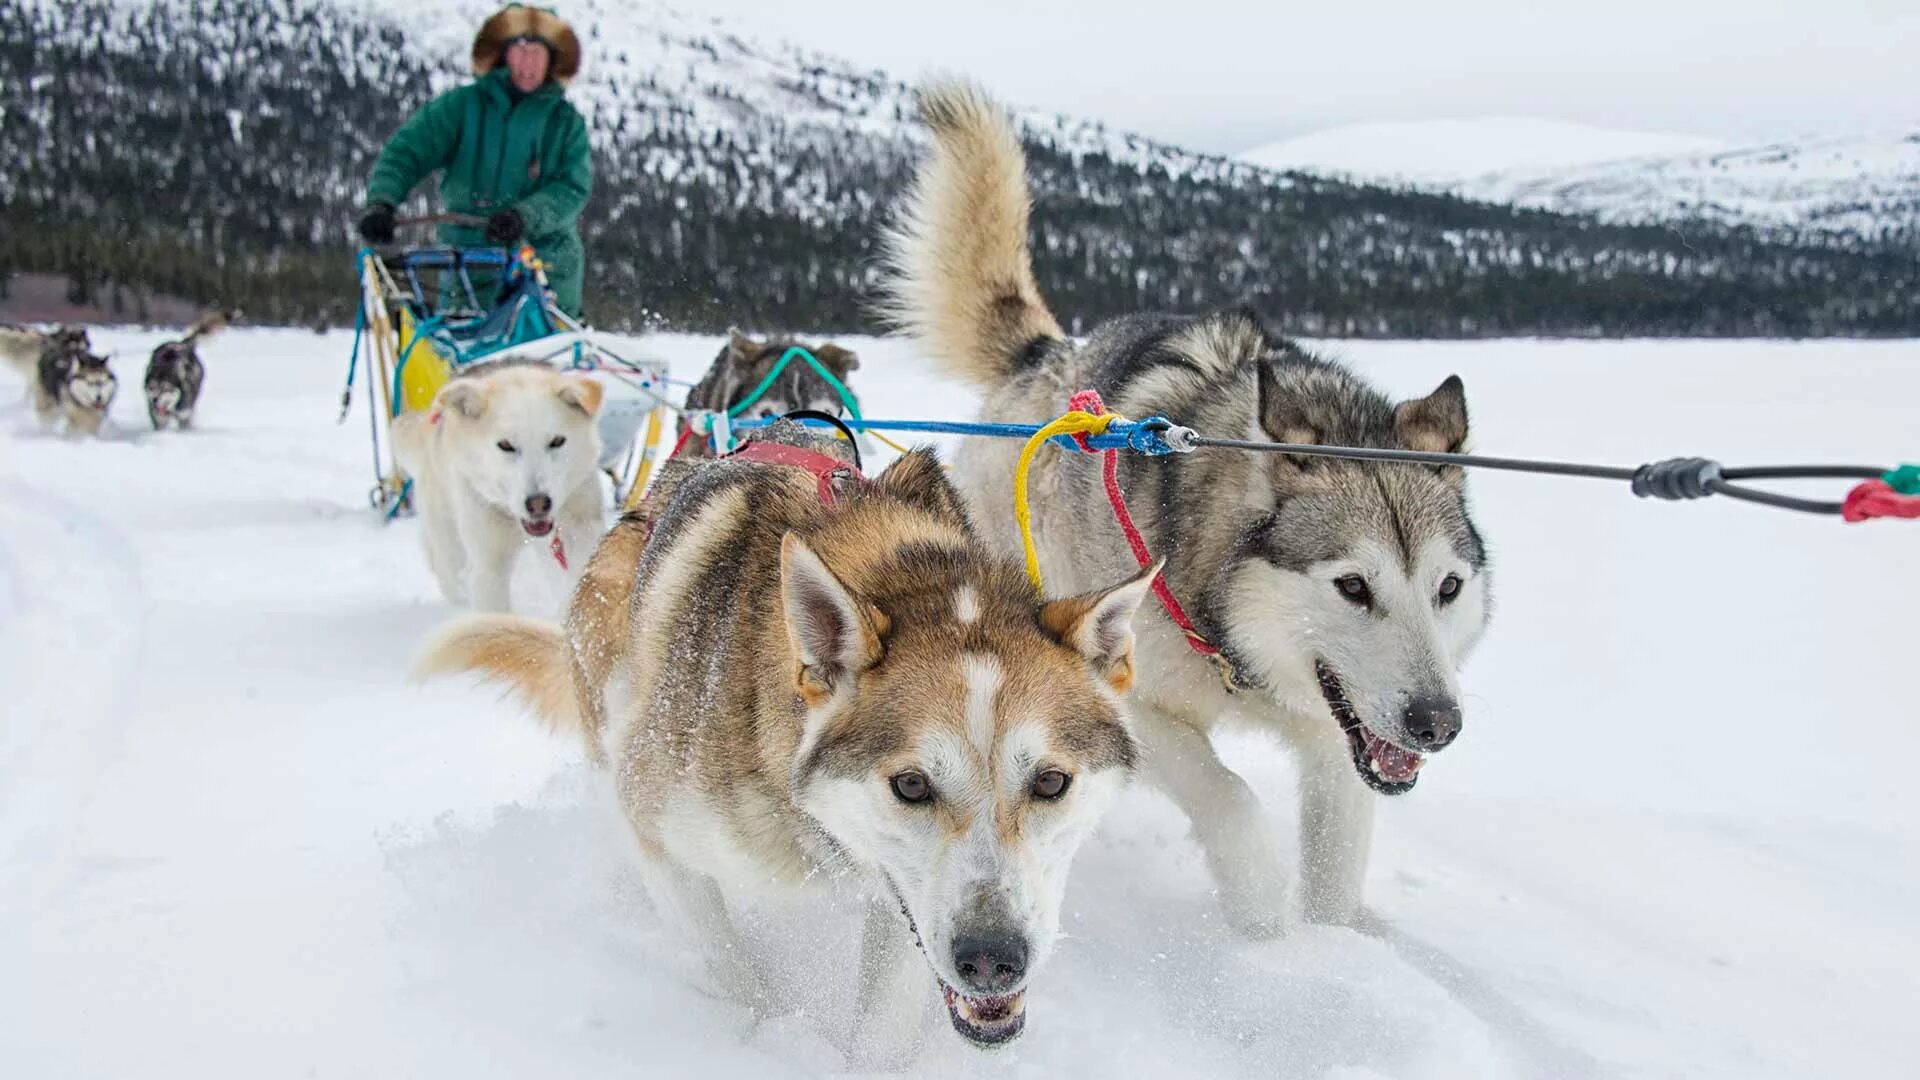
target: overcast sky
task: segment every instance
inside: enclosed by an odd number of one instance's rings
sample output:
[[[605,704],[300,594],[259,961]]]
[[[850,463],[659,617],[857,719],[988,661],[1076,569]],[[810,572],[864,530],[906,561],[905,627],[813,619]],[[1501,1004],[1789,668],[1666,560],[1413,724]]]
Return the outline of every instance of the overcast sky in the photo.
[[[1391,3],[1180,0],[1070,4],[1035,0],[666,0],[675,8],[737,18],[753,37],[781,37],[910,79],[927,70],[957,70],[983,78],[1001,96],[1019,104],[1096,117],[1198,149],[1225,152],[1351,122],[1487,116],[1533,116],[1623,128],[1746,139],[1920,125],[1920,0],[1715,0],[1403,0]]]

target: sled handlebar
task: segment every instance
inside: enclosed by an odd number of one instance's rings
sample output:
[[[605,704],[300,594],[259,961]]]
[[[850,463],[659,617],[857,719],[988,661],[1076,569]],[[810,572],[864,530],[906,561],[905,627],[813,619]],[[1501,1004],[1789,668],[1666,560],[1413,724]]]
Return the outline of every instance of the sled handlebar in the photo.
[[[394,224],[395,228],[419,228],[449,224],[470,227],[483,227],[488,219],[477,215],[454,213],[437,213],[413,217],[395,219]]]

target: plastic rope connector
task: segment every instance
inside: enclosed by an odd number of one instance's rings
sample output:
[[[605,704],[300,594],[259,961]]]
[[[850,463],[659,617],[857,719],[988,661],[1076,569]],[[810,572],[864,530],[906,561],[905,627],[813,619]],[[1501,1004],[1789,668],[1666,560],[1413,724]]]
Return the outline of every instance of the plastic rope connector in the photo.
[[[1643,465],[1633,474],[1630,487],[1636,496],[1673,500],[1699,499],[1714,494],[1717,487],[1723,482],[1722,467],[1717,461],[1701,458],[1679,458]]]

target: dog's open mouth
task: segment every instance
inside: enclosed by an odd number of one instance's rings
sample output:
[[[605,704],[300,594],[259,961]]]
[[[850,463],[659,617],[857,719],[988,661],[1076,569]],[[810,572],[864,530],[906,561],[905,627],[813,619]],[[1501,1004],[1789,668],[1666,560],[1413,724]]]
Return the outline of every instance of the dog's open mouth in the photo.
[[[541,519],[521,519],[520,523],[524,532],[530,536],[537,538],[545,537],[553,531],[554,525],[552,519],[545,518]]]
[[[1008,995],[970,997],[956,991],[942,980],[941,987],[953,1027],[961,1035],[978,1046],[991,1047],[1005,1044],[1021,1034],[1025,1024],[1024,989]]]
[[[1404,794],[1416,785],[1419,771],[1425,763],[1425,757],[1380,737],[1369,730],[1354,711],[1338,674],[1325,661],[1316,661],[1316,672],[1323,695],[1347,739],[1354,767],[1364,781],[1377,792],[1389,795]]]

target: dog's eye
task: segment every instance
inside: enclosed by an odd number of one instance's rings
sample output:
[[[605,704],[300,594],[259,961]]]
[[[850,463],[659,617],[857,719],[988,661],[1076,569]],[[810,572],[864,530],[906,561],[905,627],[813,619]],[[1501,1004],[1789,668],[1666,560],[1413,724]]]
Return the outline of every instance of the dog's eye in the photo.
[[[904,803],[917,804],[929,801],[934,796],[930,783],[924,774],[914,771],[909,771],[891,777],[890,785],[894,794]]]
[[[1034,780],[1031,793],[1037,798],[1050,801],[1059,799],[1068,789],[1071,783],[1071,776],[1063,771],[1055,769],[1042,772]]]
[[[1457,575],[1449,574],[1440,585],[1438,596],[1442,604],[1451,603],[1459,594],[1463,583]]]
[[[506,453],[516,453],[517,449],[512,442],[503,439],[496,443],[497,448]]]
[[[1359,606],[1371,606],[1373,598],[1369,587],[1364,578],[1358,575],[1347,575],[1335,580],[1334,584],[1345,598]]]
[[[554,436],[547,445],[549,449],[557,449],[563,446],[567,441],[565,436]]]

